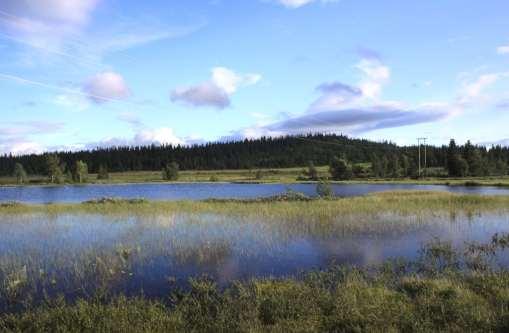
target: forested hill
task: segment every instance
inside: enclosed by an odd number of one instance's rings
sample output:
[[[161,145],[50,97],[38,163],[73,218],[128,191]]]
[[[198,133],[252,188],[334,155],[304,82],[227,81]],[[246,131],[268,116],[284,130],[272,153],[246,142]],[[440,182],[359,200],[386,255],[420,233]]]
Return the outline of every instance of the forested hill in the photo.
[[[77,159],[86,162],[90,172],[96,172],[101,165],[107,167],[110,172],[123,171],[159,170],[168,163],[174,161],[178,163],[181,169],[186,170],[270,168],[305,166],[309,161],[313,161],[316,165],[327,165],[333,157],[344,155],[353,162],[362,162],[369,161],[372,154],[389,154],[402,150],[392,143],[380,143],[334,135],[309,135],[305,136],[292,136],[230,142],[212,143],[190,146],[154,146],[132,147],[117,147],[74,152],[60,152],[56,155],[70,167]],[[6,156],[0,157],[0,175],[11,175],[16,162],[21,163],[29,174],[44,174],[46,170],[45,155]]]
[[[326,165],[336,156],[343,156],[353,163],[370,162],[375,158],[386,159],[405,159],[415,164],[418,158],[417,146],[403,147],[387,142],[376,142],[359,139],[354,139],[339,135],[308,135],[306,136],[291,136],[219,143],[210,143],[192,146],[175,146],[117,147],[74,152],[60,152],[56,155],[69,167],[79,160],[86,162],[90,172],[97,172],[100,166],[106,167],[110,172],[149,170],[159,170],[169,162],[177,162],[182,170],[242,169],[259,168],[301,167],[312,161],[316,165]],[[8,155],[0,157],[0,175],[12,175],[15,163],[21,163],[28,174],[43,174],[47,172],[46,154],[35,155],[13,156]],[[439,147],[428,146],[427,151],[428,167],[445,166],[447,162],[447,146]],[[484,147],[475,147],[483,157],[488,158],[488,154],[497,154],[494,159],[507,161],[509,157],[509,149],[499,147],[488,152]]]

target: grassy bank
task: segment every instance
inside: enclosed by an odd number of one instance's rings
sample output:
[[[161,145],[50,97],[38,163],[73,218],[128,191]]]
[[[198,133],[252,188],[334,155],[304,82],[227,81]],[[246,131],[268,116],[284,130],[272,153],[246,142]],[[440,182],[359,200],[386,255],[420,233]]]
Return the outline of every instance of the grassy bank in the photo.
[[[470,212],[492,210],[504,210],[509,209],[509,196],[486,196],[455,194],[446,192],[406,191],[396,191],[394,192],[382,192],[359,197],[328,199],[289,198],[279,197],[264,199],[240,200],[173,201],[149,201],[142,199],[125,200],[119,199],[103,199],[75,204],[55,204],[33,205],[14,203],[0,203],[0,214],[43,213],[53,214],[64,213],[141,214],[169,213],[176,212],[199,213],[211,212],[225,214],[266,217],[295,217],[299,216],[311,218],[330,218],[338,216],[387,212],[406,214],[412,214],[425,212],[464,211]]]
[[[218,182],[241,183],[289,183],[308,182],[302,176],[304,168],[282,168],[280,169],[225,170],[195,171],[180,171],[178,182]],[[431,184],[450,185],[464,185],[477,186],[481,185],[498,186],[509,186],[509,176],[499,176],[495,177],[442,178],[433,177],[416,179],[404,178],[391,179],[391,178],[382,179],[374,178],[359,178],[341,183],[380,183],[403,184],[407,183],[433,185]],[[97,184],[117,184],[140,183],[164,183],[162,176],[160,171],[139,171],[133,172],[110,173],[110,178],[107,180],[97,180],[97,174],[90,174],[86,183]],[[48,185],[47,177],[41,176],[30,176],[27,185]],[[0,185],[16,185],[16,179],[13,177],[0,177]],[[329,177],[328,166],[317,167],[318,177]]]

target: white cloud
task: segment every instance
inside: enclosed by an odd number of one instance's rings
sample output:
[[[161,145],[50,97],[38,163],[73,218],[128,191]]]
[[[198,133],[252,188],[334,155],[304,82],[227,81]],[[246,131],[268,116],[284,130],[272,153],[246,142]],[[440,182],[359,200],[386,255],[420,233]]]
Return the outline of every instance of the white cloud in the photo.
[[[193,86],[174,89],[171,93],[171,102],[181,102],[188,105],[196,107],[214,107],[220,109],[227,108],[230,104],[230,99],[227,92],[215,84],[210,82],[205,82]]]
[[[374,50],[359,52],[363,58],[355,67],[363,74],[358,87],[337,81],[321,84],[315,89],[321,94],[308,108],[304,113],[291,115],[279,120],[259,124],[233,132],[227,139],[252,138],[263,136],[277,136],[289,134],[304,134],[312,132],[340,133],[353,135],[381,129],[401,127],[434,122],[443,120],[458,114],[462,109],[459,105],[441,102],[425,103],[409,106],[402,101],[381,100],[383,86],[390,80],[391,74],[390,68],[383,63],[380,56]]]
[[[4,127],[0,127],[0,153],[27,154],[44,152],[44,147],[40,142],[40,136],[43,135],[53,134],[63,129],[64,125],[63,123],[50,122],[44,121],[26,121],[22,122],[16,122],[6,123]],[[36,134],[38,141],[33,138]]]
[[[389,67],[385,66],[380,60],[373,58],[363,58],[355,67],[360,70],[365,76],[360,83],[359,86],[362,91],[364,96],[371,99],[375,99],[380,97],[383,86],[389,81],[391,74]]]
[[[15,49],[18,59],[18,63],[25,66],[45,65],[64,66],[77,66],[97,69],[107,68],[103,61],[106,54],[124,50],[161,40],[186,36],[202,28],[204,23],[170,27],[154,20],[126,17],[120,15],[110,16],[110,22],[99,29],[90,28],[96,23],[93,18],[102,0],[0,0],[0,33],[1,37],[17,44],[20,48]]]
[[[170,144],[173,145],[184,144],[184,141],[175,135],[172,129],[167,127],[158,128],[150,130],[146,129],[141,131],[136,134],[134,138],[134,142],[139,145],[157,144],[162,145],[166,145]]]
[[[277,0],[279,3],[286,7],[291,8],[298,8],[311,3],[319,1],[320,0]],[[319,2],[326,3],[331,2],[335,2],[338,0],[322,0]]]
[[[309,111],[313,112],[317,112],[337,109],[363,97],[363,91],[356,87],[352,86],[339,82],[333,82],[331,83],[325,83],[317,87],[317,89],[322,95],[314,102],[313,102],[309,108]]]
[[[131,93],[123,77],[119,74],[114,72],[110,71],[99,73],[87,80],[83,87],[83,91],[94,103],[102,103],[115,100],[125,99],[131,95]]]
[[[73,94],[60,94],[55,97],[53,101],[55,105],[59,106],[71,111],[77,111],[79,112],[87,110],[90,106],[90,102],[83,95]]]
[[[482,102],[488,100],[488,98],[485,94],[485,91],[496,83],[500,80],[505,78],[509,78],[509,72],[499,72],[497,73],[493,73],[483,74],[477,77],[473,80],[464,79],[459,93],[458,100],[459,103],[465,106],[476,103]]]
[[[497,48],[497,53],[503,55],[508,55],[509,53],[509,45],[507,46],[501,46]]]
[[[248,86],[253,85],[257,83],[261,80],[261,75],[257,74],[238,74],[231,70],[227,68],[223,67],[217,67],[212,69],[212,82],[218,87],[225,91],[229,95],[235,93],[239,87]]]
[[[18,140],[14,140],[8,143],[0,142],[0,153],[10,153],[15,155],[38,154],[44,152],[44,147],[40,143],[33,141]]]
[[[18,15],[22,15],[30,19],[39,20],[45,20],[55,22],[62,22],[72,24],[82,24],[87,22],[91,13],[95,8],[99,2],[99,0],[40,0],[36,1],[30,0],[2,0],[0,7],[1,10]]]
[[[190,86],[175,88],[170,94],[171,102],[179,102],[196,107],[213,107],[219,109],[227,108],[231,103],[230,98],[239,88],[257,84],[261,79],[261,75],[252,73],[246,74],[239,74],[230,69],[223,67],[216,67],[212,69],[212,76],[210,80]]]
[[[127,146],[158,145],[184,145],[188,143],[188,139],[178,137],[171,128],[165,127],[158,128],[144,128],[137,131],[132,138],[109,137],[97,142],[93,142],[82,144],[83,148],[88,149],[103,148],[115,146]],[[189,140],[196,140],[196,137]]]
[[[80,31],[89,21],[93,12],[100,1],[98,0],[41,0],[37,1],[25,0],[2,0],[0,3],[0,27],[9,34],[23,39],[25,42],[48,48],[60,48],[62,40]]]

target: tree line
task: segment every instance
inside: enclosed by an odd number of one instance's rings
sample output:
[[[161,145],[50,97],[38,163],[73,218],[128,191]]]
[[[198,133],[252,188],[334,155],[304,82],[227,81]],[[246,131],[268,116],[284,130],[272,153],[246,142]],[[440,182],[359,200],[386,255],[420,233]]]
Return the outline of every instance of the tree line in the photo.
[[[361,139],[355,139],[340,135],[311,134],[304,136],[264,137],[259,139],[225,142],[220,142],[189,146],[154,145],[148,146],[100,148],[89,150],[25,155],[20,156],[8,155],[0,156],[0,176],[10,176],[14,174],[21,181],[28,175],[46,175],[53,183],[65,179],[77,182],[84,182],[89,173],[95,173],[99,179],[107,179],[109,172],[142,171],[162,171],[165,179],[176,179],[173,170],[210,170],[280,168],[308,166],[308,171],[312,172],[314,165],[330,165],[331,178],[372,177],[386,178],[417,177],[422,175],[463,177],[470,176],[504,175],[508,174],[509,148],[500,146],[488,148],[471,144],[457,145],[453,139],[449,145],[437,146],[427,146],[426,153],[427,168],[419,174],[419,146],[399,146],[390,142],[377,142]],[[311,179],[315,178],[312,174],[306,176]],[[339,173],[332,170],[344,170]],[[420,165],[424,166],[423,158]]]

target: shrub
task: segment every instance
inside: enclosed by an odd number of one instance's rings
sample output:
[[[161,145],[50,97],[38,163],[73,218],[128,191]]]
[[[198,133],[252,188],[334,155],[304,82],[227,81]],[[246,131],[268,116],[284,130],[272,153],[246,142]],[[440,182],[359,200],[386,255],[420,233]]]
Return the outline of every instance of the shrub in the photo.
[[[347,180],[352,178],[352,167],[348,162],[346,159],[342,158],[335,157],[331,162],[329,170],[331,175],[334,180]]]
[[[178,180],[179,176],[179,165],[175,162],[171,162],[164,167],[162,171],[163,180],[174,181]]]
[[[335,195],[334,194],[331,184],[326,180],[320,180],[317,185],[316,188],[316,192],[319,197],[324,198],[331,198]]]

